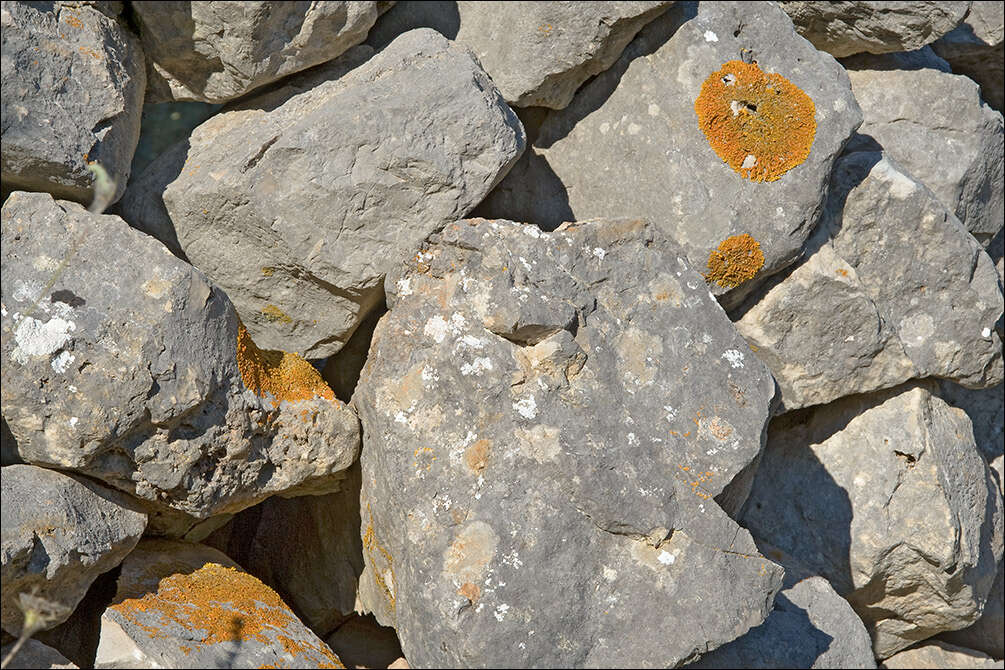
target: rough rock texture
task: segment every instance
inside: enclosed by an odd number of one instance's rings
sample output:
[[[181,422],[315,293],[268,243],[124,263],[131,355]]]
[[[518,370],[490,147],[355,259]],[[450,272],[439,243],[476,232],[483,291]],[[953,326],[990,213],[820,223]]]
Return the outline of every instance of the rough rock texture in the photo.
[[[3,2],[0,9],[3,93],[0,111],[2,118],[2,174],[4,193],[13,190],[42,191],[80,202],[90,202],[93,176],[86,167],[89,160],[100,163],[117,185],[112,202],[123,194],[130,172],[130,162],[138,140],[145,81],[139,41],[120,24],[94,8],[61,2],[49,3]]]
[[[473,50],[507,102],[518,107],[537,106],[558,109],[566,107],[581,84],[590,77],[610,67],[639,30],[667,9],[671,2],[662,1],[574,2],[479,2],[461,1],[456,4],[461,22],[455,39]]]
[[[850,1],[828,2],[782,1],[778,3],[791,18],[797,30],[817,48],[839,58],[861,52],[882,53],[914,50],[933,42],[957,27],[966,15],[971,3],[966,1],[916,1]]]
[[[990,471],[974,446],[970,421],[962,411],[951,408],[923,387],[913,386],[867,396],[847,398],[824,407],[787,414],[772,421],[768,441],[742,521],[752,533],[798,559],[831,582],[836,591],[848,600],[870,631],[877,657],[882,659],[939,632],[962,628],[976,621],[993,582],[1002,551],[1002,499]]]
[[[103,614],[102,634],[95,662],[95,668],[128,667],[185,667],[189,668],[244,667],[290,667],[335,668],[345,667],[334,653],[306,626],[299,620],[274,591],[239,567],[223,553],[204,545],[162,540],[144,540],[123,563],[115,600]]]
[[[271,2],[141,2],[133,5],[148,63],[149,101],[191,100],[220,103],[239,97],[255,88],[332,59],[363,40],[378,16],[377,2],[342,2],[279,3]]]
[[[881,667],[892,669],[936,670],[959,669],[984,669],[1005,668],[1005,664],[977,651],[949,644],[939,641],[925,643],[899,653],[885,660]]]
[[[927,186],[965,225],[985,247],[1002,228],[1005,217],[1005,177],[1003,173],[1005,142],[1002,114],[982,103],[977,85],[969,78],[930,68],[898,69],[897,56],[868,56],[848,59],[844,64],[864,116],[858,135],[869,138],[873,149],[876,142],[912,176]],[[862,143],[857,137],[852,148]]]
[[[384,273],[407,258],[419,241],[437,227],[466,214],[500,180],[524,148],[523,127],[468,51],[428,29],[404,34],[374,58],[338,81],[326,82],[268,111],[255,107],[215,116],[194,131],[185,167],[164,193],[164,202],[186,256],[229,293],[253,337],[264,347],[283,348],[314,358],[334,354],[381,299]]]
[[[824,219],[810,246],[819,248],[781,283],[774,285],[735,325],[774,373],[781,389],[784,407],[790,409],[828,402],[846,395],[891,387],[915,377],[939,376],[969,387],[989,387],[1001,383],[1003,372],[1001,337],[994,327],[1003,314],[1003,300],[995,268],[978,243],[928,189],[908,175],[891,159],[878,152],[858,152],[842,157],[835,169]]]
[[[53,670],[66,669],[75,669],[79,667],[67,659],[55,649],[36,640],[30,638],[21,648],[17,654],[5,668],[11,670],[30,670],[49,669]],[[8,654],[13,648],[13,644],[3,646],[0,650],[0,658],[6,658]]]
[[[505,221],[468,220],[449,225],[386,283],[390,311],[377,326],[370,355],[353,399],[364,424],[362,530],[366,568],[360,584],[360,601],[384,624],[396,627],[407,659],[416,666],[672,666],[738,637],[767,616],[781,570],[759,555],[748,534],[722,512],[735,512],[746,496],[773,392],[771,377],[734,330],[678,247],[651,225],[630,220],[572,224],[552,233]]]
[[[686,667],[695,669],[776,668],[876,668],[871,640],[862,622],[846,601],[838,595],[826,580],[820,577],[810,577],[788,585],[776,595],[773,609],[766,621],[738,639],[714,651]]]
[[[394,629],[380,626],[372,616],[356,616],[345,622],[325,640],[328,645],[348,667],[382,668],[393,667],[402,667],[393,665],[402,655],[401,647]]]
[[[692,3],[679,3],[643,29],[614,65],[581,88],[568,108],[547,114],[533,148],[479,209],[476,214],[532,222],[550,230],[563,221],[600,217],[641,216],[659,225],[684,248],[692,266],[704,273],[711,252],[727,238],[749,233],[759,244],[764,257],[763,269],[752,280],[731,291],[732,303],[765,277],[791,263],[816,222],[826,191],[828,174],[837,155],[862,119],[844,71],[830,56],[820,53],[796,34],[785,14],[771,3],[701,3],[695,16]],[[707,78],[740,57],[755,58],[764,72],[776,72],[808,95],[815,107],[815,136],[807,159],[774,182],[755,182],[741,176],[720,159],[699,127],[694,105]],[[766,118],[768,136],[784,135],[785,120]],[[731,289],[712,283],[716,295]]]
[[[6,631],[18,636],[22,630],[23,615],[19,605],[19,594],[30,594],[55,603],[65,609],[44,627],[51,628],[67,619],[98,575],[115,567],[136,545],[146,526],[147,518],[127,496],[88,480],[29,465],[14,465],[2,469],[2,545],[0,551],[2,567],[2,627]]]
[[[953,72],[965,75],[980,84],[982,96],[995,109],[1002,113],[1005,103],[1005,35],[1005,7],[1001,2],[978,0],[973,2],[965,19],[960,25],[932,44],[932,48],[943,58],[951,64]]]
[[[991,462],[1005,453],[1005,386],[1001,384],[989,389],[970,390],[948,381],[941,380],[938,395],[949,404],[965,411],[971,419],[973,425],[976,444],[987,461]]]
[[[17,440],[20,457],[27,462],[75,470],[137,495],[151,507],[170,508],[200,518],[239,510],[278,492],[306,494],[332,491],[358,453],[359,427],[355,414],[335,397],[308,363],[278,352],[261,352],[239,334],[239,321],[227,297],[195,269],[170,254],[159,242],[129,227],[117,217],[92,215],[74,203],[55,201],[47,194],[13,193],[1,209],[4,271],[2,275],[2,412]]]

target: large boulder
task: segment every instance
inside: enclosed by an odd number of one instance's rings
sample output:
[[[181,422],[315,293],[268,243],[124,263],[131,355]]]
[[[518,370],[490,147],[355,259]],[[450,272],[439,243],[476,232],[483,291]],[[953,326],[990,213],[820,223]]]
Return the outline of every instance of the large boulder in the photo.
[[[610,67],[639,30],[666,10],[672,2],[658,1],[541,2],[480,2],[462,1],[457,3],[460,22],[456,40],[471,48],[508,103],[518,107],[538,106],[561,110],[570,103],[576,90],[590,77]]]
[[[729,518],[746,497],[773,394],[772,378],[743,342],[680,249],[651,224],[629,220],[570,224],[553,233],[506,221],[469,220],[448,225],[386,282],[390,312],[381,319],[353,401],[365,426],[361,507],[365,568],[360,587],[361,603],[398,632],[406,658],[415,666],[674,666],[733,639],[765,619],[781,570],[759,555],[749,535]]]
[[[966,75],[981,85],[981,94],[991,107],[1002,113],[1005,105],[1005,6],[998,2],[979,0],[971,3],[970,10],[962,23],[930,46],[951,65],[953,72]]]
[[[995,267],[985,252],[950,211],[927,188],[904,172],[892,159],[878,152],[856,152],[843,157],[835,168],[825,218],[809,247],[814,253],[745,312],[735,325],[778,379],[785,408],[790,409],[828,402],[847,395],[891,387],[913,378],[938,376],[975,389],[1000,384],[1003,377],[1002,342],[996,324],[1003,314],[1003,299]]]
[[[772,421],[766,447],[742,521],[752,533],[792,556],[828,580],[839,594],[848,599],[871,633],[875,653],[880,660],[939,632],[962,628],[976,621],[991,589],[1002,553],[1002,497],[987,465],[977,452],[969,419],[921,386],[908,386],[873,395],[846,398],[826,406],[789,413]]]
[[[833,162],[862,119],[843,68],[830,56],[820,53],[795,32],[788,17],[771,2],[722,2],[676,5],[643,29],[614,65],[581,88],[568,108],[546,114],[532,149],[478,210],[477,215],[528,221],[551,230],[563,221],[603,217],[638,216],[655,222],[683,247],[692,266],[708,275],[714,294],[730,293],[726,304],[734,303],[762,279],[792,263],[819,216]],[[724,276],[713,263],[723,255],[738,272]]]
[[[3,2],[0,8],[3,94],[0,109],[2,116],[2,174],[4,195],[13,190],[44,191],[59,197],[89,203],[92,199],[92,177],[87,163],[98,162],[116,184],[112,202],[123,194],[130,174],[130,163],[138,141],[145,82],[143,55],[137,39],[117,21],[85,3],[57,2],[43,3]]]
[[[148,64],[149,102],[185,100],[221,103],[237,98],[256,88],[337,57],[349,48],[362,42],[378,16],[378,3],[369,1],[292,3],[258,2],[172,2],[137,3],[133,6]]]
[[[0,283],[2,291],[2,409],[23,461],[85,473],[143,499],[148,506],[200,518],[237,511],[276,493],[306,494],[333,491],[359,451],[359,425],[354,413],[336,398],[311,365],[294,355],[260,350],[248,336],[226,295],[197,270],[172,255],[163,245],[113,216],[95,216],[74,203],[55,201],[49,195],[15,192],[2,207],[3,274]]]
[[[14,465],[3,468],[2,544],[0,551],[2,566],[2,625],[4,630],[15,635],[21,634],[24,617],[21,599],[22,594],[54,603],[59,611],[46,619],[44,628],[51,628],[66,620],[98,576],[118,565],[138,542],[146,526],[147,517],[129,497],[87,479],[29,465]]]

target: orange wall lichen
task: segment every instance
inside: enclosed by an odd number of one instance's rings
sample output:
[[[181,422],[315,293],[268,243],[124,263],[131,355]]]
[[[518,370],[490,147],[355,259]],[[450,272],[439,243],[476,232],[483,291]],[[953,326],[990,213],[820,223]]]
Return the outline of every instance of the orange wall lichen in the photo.
[[[709,143],[719,157],[743,177],[756,181],[774,181],[807,159],[815,136],[815,105],[807,94],[779,74],[763,72],[757,64],[734,60],[726,63],[705,80],[695,104],[699,125]]]
[[[717,249],[711,251],[708,261],[708,273],[704,274],[706,281],[715,282],[721,287],[733,288],[755,276],[758,271],[763,267],[765,259],[759,244],[751,235],[746,234],[731,236],[721,242]]]
[[[296,354],[280,351],[259,349],[254,343],[243,324],[239,324],[237,340],[237,360],[240,373],[245,386],[264,399],[269,392],[275,397],[276,403],[283,401],[294,402],[311,399],[315,396],[334,401],[335,397],[333,392],[316,369],[307,361]]]

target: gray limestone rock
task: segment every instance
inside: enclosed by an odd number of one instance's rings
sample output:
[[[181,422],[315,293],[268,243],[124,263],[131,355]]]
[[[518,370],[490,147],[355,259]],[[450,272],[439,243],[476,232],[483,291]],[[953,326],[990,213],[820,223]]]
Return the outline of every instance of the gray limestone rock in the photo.
[[[941,634],[938,639],[954,644],[979,651],[998,659],[1005,657],[1005,611],[1005,562],[1000,562],[994,583],[980,618],[972,625],[963,629]]]
[[[882,53],[914,50],[933,42],[951,31],[962,22],[967,13],[971,3],[966,1],[868,1],[855,0],[834,2],[782,1],[778,3],[790,16],[798,31],[817,48],[840,58],[861,52]]]
[[[1005,35],[1005,5],[994,0],[976,0],[971,3],[969,12],[961,24],[932,44],[932,49],[951,64],[954,73],[966,75],[981,85],[981,94],[991,107],[1002,113],[1005,103]]]
[[[0,549],[2,564],[2,624],[4,631],[17,635],[22,631],[23,613],[19,606],[21,594],[26,594],[47,600],[58,605],[62,615],[49,620],[44,628],[51,628],[66,620],[98,576],[119,564],[140,539],[147,522],[146,516],[128,496],[88,480],[29,465],[13,465],[2,469],[2,545]]]
[[[78,204],[52,200],[50,195],[15,192],[2,207],[3,274],[0,283],[2,290],[2,410],[24,461],[82,472],[142,498],[148,507],[205,518],[242,509],[278,492],[307,494],[333,491],[359,451],[359,424],[352,410],[337,400],[308,362],[277,352],[262,352],[248,340],[226,295],[192,267],[176,258],[159,242],[127,226],[119,217],[91,215]]]
[[[92,175],[87,168],[88,162],[97,161],[117,184],[112,201],[119,199],[126,187],[132,157],[138,140],[145,81],[140,43],[126,28],[94,7],[66,2],[34,3],[4,1],[0,9],[3,94],[0,109],[2,117],[2,177],[5,190],[27,190],[49,192],[58,197],[89,203],[92,198]]]
[[[991,589],[1002,553],[1002,499],[990,471],[974,445],[970,421],[963,412],[948,406],[923,386],[908,386],[869,396],[855,396],[818,408],[789,413],[771,422],[768,443],[741,521],[751,532],[789,554],[825,578],[850,602],[871,633],[875,654],[880,660],[939,632],[963,628],[976,620]]]
[[[818,219],[833,162],[862,119],[843,68],[796,34],[787,16],[772,3],[724,2],[701,4],[679,3],[643,29],[614,65],[581,88],[568,108],[547,114],[532,149],[478,210],[479,215],[529,221],[550,230],[565,220],[585,220],[592,217],[640,216],[657,224],[683,247],[692,266],[704,273],[712,251],[729,238],[749,233],[759,243],[764,265],[753,279],[734,289],[712,283],[715,294],[729,293],[725,304],[733,304],[768,275],[792,263]],[[719,157],[700,128],[695,106],[704,82],[728,63],[742,58],[757,60],[760,70],[779,74],[811,98],[813,105],[815,130],[807,158],[774,181],[757,182],[743,177]],[[768,140],[777,132],[792,135],[785,122],[763,110],[765,130],[758,140],[765,149],[762,164],[772,165],[784,140]]]
[[[51,670],[74,669],[79,668],[53,648],[33,639],[29,639],[22,647],[17,654],[5,668],[11,670],[41,670],[46,669]],[[3,646],[0,650],[0,657],[5,658],[12,649],[13,644]]]
[[[878,152],[856,152],[843,157],[835,168],[825,218],[809,247],[818,247],[806,261],[773,287],[735,323],[738,329],[772,371],[779,384],[785,409],[825,403],[847,395],[892,387],[911,378],[938,376],[976,389],[1000,384],[1003,376],[1002,341],[994,326],[1003,314],[1003,299],[995,268],[978,243],[928,189],[908,175],[890,158]]]
[[[672,2],[659,1],[577,2],[476,2],[462,1],[457,3],[460,22],[456,40],[472,50],[507,102],[516,107],[538,106],[561,110],[570,103],[576,90],[590,77],[610,67],[639,30],[667,9]]]
[[[386,282],[390,312],[381,319],[353,401],[364,424],[361,507],[365,568],[360,587],[361,604],[398,632],[406,658],[415,666],[674,666],[735,638],[765,619],[780,581],[780,569],[759,555],[749,535],[723,512],[735,513],[747,495],[773,393],[771,376],[745,345],[680,249],[653,226],[634,219],[572,224],[548,234],[531,225],[473,219],[446,226]]]
[[[1005,662],[997,661],[978,651],[938,641],[931,641],[901,652],[885,660],[881,667],[893,670],[927,670],[972,669],[976,670],[1005,668]]]
[[[363,319],[381,303],[383,276],[436,227],[463,216],[481,200],[516,160],[524,146],[523,127],[468,51],[426,28],[401,36],[385,50],[338,81],[328,81],[267,111],[256,106],[216,115],[194,131],[186,163],[162,196],[184,254],[229,294],[249,331],[261,346],[295,351],[311,358],[327,357],[340,349]]]
[[[975,440],[980,451],[987,461],[991,462],[1005,453],[1005,389],[1005,385],[1000,384],[990,389],[968,389],[941,379],[938,394],[946,402],[965,411],[972,420]]]
[[[298,3],[205,1],[201,2],[143,2],[133,5],[148,63],[149,101],[191,100],[218,103],[237,98],[258,87],[335,58],[351,47],[362,42],[379,14],[376,2],[322,2]]]

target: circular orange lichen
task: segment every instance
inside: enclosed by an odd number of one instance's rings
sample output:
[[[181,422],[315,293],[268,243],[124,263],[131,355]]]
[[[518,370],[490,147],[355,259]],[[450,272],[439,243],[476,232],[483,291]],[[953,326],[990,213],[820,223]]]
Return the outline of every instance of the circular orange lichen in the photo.
[[[332,401],[336,400],[334,393],[314,367],[307,361],[296,354],[274,350],[261,350],[253,341],[243,324],[239,324],[237,340],[237,360],[240,373],[245,386],[264,399],[271,392],[277,403],[284,400],[291,402],[310,399],[316,396]]]
[[[743,177],[756,181],[776,181],[786,172],[804,162],[808,156],[815,137],[815,105],[807,94],[779,74],[763,72],[757,64],[734,60],[726,63],[705,80],[695,104],[699,125],[709,143],[719,157]]]
[[[717,249],[711,251],[708,260],[708,273],[704,274],[706,281],[715,281],[719,286],[733,288],[753,277],[764,265],[764,256],[759,244],[751,235],[745,233],[741,235],[731,236],[721,242]]]

